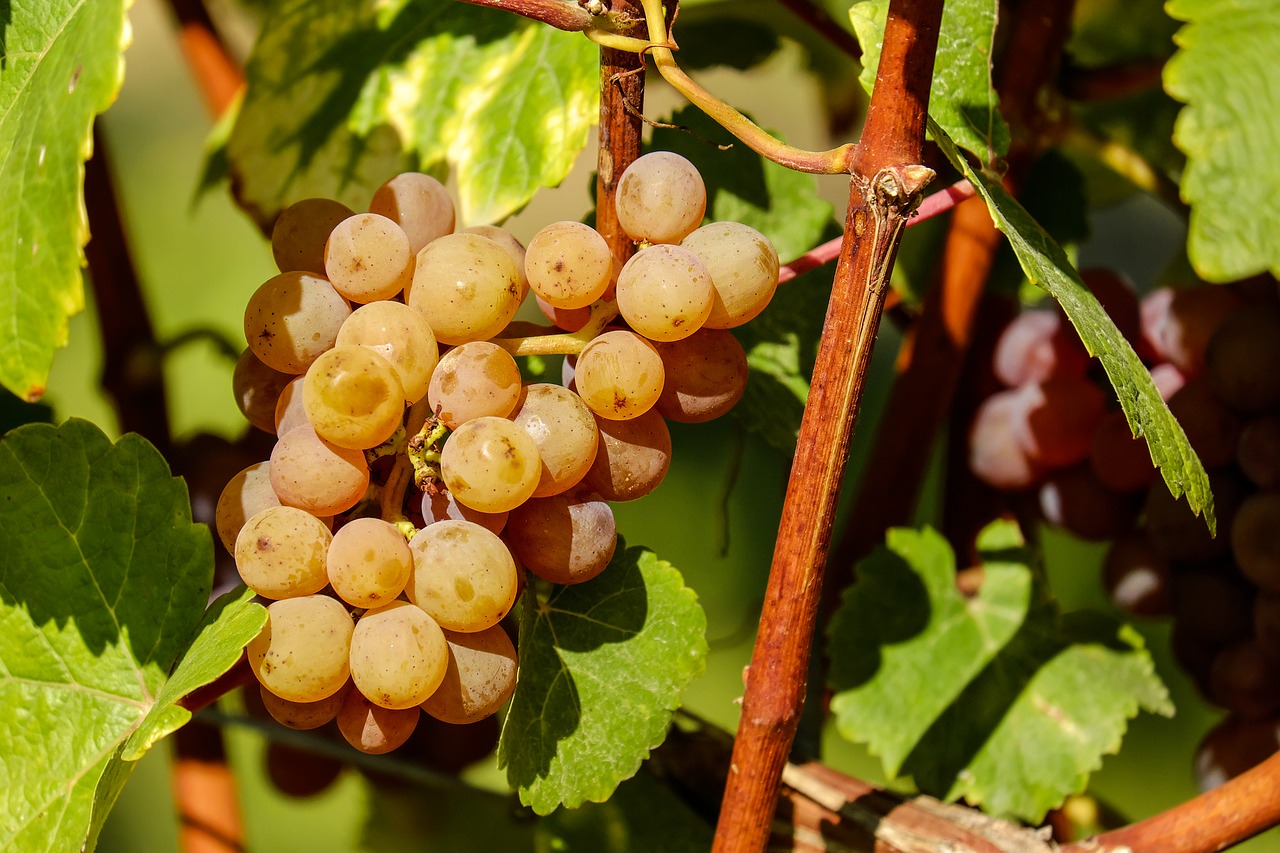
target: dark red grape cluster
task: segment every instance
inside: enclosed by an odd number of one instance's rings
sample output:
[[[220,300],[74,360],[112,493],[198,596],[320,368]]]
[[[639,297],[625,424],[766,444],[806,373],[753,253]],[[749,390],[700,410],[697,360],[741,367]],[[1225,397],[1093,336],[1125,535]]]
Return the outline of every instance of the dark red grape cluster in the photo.
[[[1003,330],[995,349],[992,370],[1005,388],[985,398],[969,431],[970,469],[995,488],[1026,495],[1044,520],[1087,540],[1111,542],[1103,564],[1103,584],[1118,607],[1140,616],[1173,618],[1173,653],[1207,699],[1229,714],[1204,740],[1196,758],[1197,780],[1208,789],[1264,759],[1280,747],[1280,294],[1273,279],[1152,291],[1139,301],[1130,285],[1112,272],[1091,269],[1083,277],[1149,367],[1152,378],[1209,474],[1220,534],[1214,538],[1184,500],[1174,500],[1154,467],[1144,438],[1133,438],[1121,409],[1060,310],[1024,310]]]

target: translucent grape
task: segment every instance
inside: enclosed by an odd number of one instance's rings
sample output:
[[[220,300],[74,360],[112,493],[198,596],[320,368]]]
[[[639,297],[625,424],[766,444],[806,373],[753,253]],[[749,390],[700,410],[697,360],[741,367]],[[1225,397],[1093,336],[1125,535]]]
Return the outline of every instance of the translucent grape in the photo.
[[[395,526],[376,518],[361,518],[348,521],[334,535],[327,553],[327,577],[337,595],[353,607],[376,608],[393,600],[405,589],[412,565],[412,556],[405,538]]]
[[[432,330],[421,313],[399,302],[385,301],[371,303],[357,308],[341,327],[336,340],[336,346],[361,346],[372,350],[387,360],[397,372],[407,404],[417,403],[427,392],[428,384],[439,359],[439,348]]]
[[[278,399],[275,414],[275,432],[279,435],[284,435],[296,427],[310,424],[306,414],[303,391],[304,376],[297,376],[288,383],[282,391]]]
[[[664,381],[664,370],[661,358],[652,344],[632,332],[618,330],[604,333],[587,344],[577,359],[574,379],[579,395],[593,412],[605,418],[623,420],[637,417],[652,408],[662,392]]]
[[[431,176],[409,171],[392,178],[375,191],[370,206],[370,211],[396,222],[404,231],[408,238],[411,252],[415,255],[433,240],[453,232],[455,221],[454,205],[444,185]]]
[[[746,388],[749,371],[745,351],[732,333],[718,329],[703,328],[690,337],[674,342],[661,342],[654,344],[664,366],[664,385],[655,409],[666,418],[683,423],[703,423],[727,413],[741,398]]]
[[[224,487],[215,509],[215,523],[218,535],[227,551],[233,554],[237,536],[247,520],[262,510],[281,504],[271,487],[269,462],[264,461],[248,466],[235,475]]]
[[[1039,386],[1029,385],[998,392],[986,398],[979,407],[969,430],[969,468],[976,477],[995,488],[1007,491],[1016,491],[1028,488],[1036,483],[1042,475],[1041,469],[1026,450],[1028,429],[1027,417],[1036,397],[1030,390]]]
[[[451,234],[434,241],[418,254],[415,272],[406,300],[410,306],[422,312],[440,342],[452,345],[489,339],[498,334],[513,318],[523,297],[519,272],[507,251],[492,240],[475,234]]]
[[[458,725],[476,722],[497,712],[509,699],[515,688],[518,658],[513,644],[503,628],[496,625],[480,632],[466,633],[445,631],[449,649],[448,667],[441,685],[422,706],[423,711],[442,722]]]
[[[354,625],[345,607],[335,599],[321,594],[274,601],[267,608],[267,621],[262,630],[247,646],[249,664],[260,684],[277,696],[293,702],[316,702],[334,694],[346,684],[350,673],[348,657]]]
[[[658,151],[647,154],[635,160],[622,174],[618,183],[615,204],[620,226],[633,240],[653,243],[678,243],[699,226],[706,208],[706,189],[700,173],[685,157],[669,152]]]
[[[1065,376],[1082,377],[1086,373],[1089,357],[1073,328],[1059,312],[1047,310],[1026,310],[1017,315],[1001,333],[992,359],[993,369],[997,378],[1009,387],[1017,387],[1029,382],[1045,382],[1052,378]]]
[[[536,445],[525,430],[508,420],[496,417],[481,417],[466,422],[450,435],[441,454],[441,471],[446,486],[456,500],[471,508],[490,513],[509,511],[527,500],[537,486],[541,475],[541,464]]]
[[[276,433],[275,416],[276,403],[285,386],[295,377],[291,374],[284,373],[269,367],[256,357],[251,349],[246,349],[238,359],[234,369],[232,381],[233,392],[238,407],[250,424],[259,429],[269,433]]]
[[[521,285],[521,300],[527,295],[529,288],[528,280],[524,271],[526,251],[525,247],[508,231],[500,227],[491,225],[477,225],[461,229],[458,233],[469,234],[475,234],[492,240],[505,249],[508,253],[519,272]]]
[[[705,323],[706,328],[727,329],[742,325],[760,314],[770,302],[778,284],[779,258],[771,242],[763,234],[748,226],[734,222],[716,222],[702,226],[683,239],[681,245],[695,253],[703,263],[713,282],[713,307]]]
[[[389,218],[372,212],[352,215],[334,227],[325,246],[325,274],[336,290],[348,299],[361,304],[388,299],[400,293],[411,281],[416,253],[411,250],[409,239],[402,228]]]
[[[501,533],[506,524],[508,512],[487,513],[474,510],[460,503],[447,491],[428,491],[423,494],[421,512],[426,525],[448,520],[462,520],[476,523],[495,534]]]
[[[624,266],[618,276],[616,294],[619,311],[629,326],[644,337],[657,341],[672,341],[687,337],[702,327],[710,314],[714,300],[714,291],[710,274],[698,256],[688,249],[666,244],[648,247],[635,254]]]
[[[290,374],[302,374],[320,354],[334,345],[339,329],[351,312],[348,302],[322,277],[300,272],[286,272],[272,278],[259,287],[249,299],[244,316],[244,333],[250,349],[266,365],[278,371]]]
[[[596,577],[608,566],[616,547],[616,523],[610,506],[598,495],[582,489],[567,493],[530,500],[511,512],[505,536],[526,569],[546,580],[561,584],[581,583]]]
[[[595,418],[589,409],[576,394],[558,385],[535,383],[524,387],[520,401],[510,417],[530,435],[537,447],[542,469],[538,484],[532,493],[532,497],[544,497],[565,491],[577,484],[591,467],[597,451],[597,431]]]
[[[551,306],[565,309],[584,308],[602,296],[611,282],[614,263],[613,255],[606,240],[591,227],[576,221],[560,221],[544,227],[531,239],[525,255],[525,272],[532,290]]]
[[[488,416],[505,417],[516,407],[521,391],[521,379],[519,369],[514,359],[507,351],[492,343],[477,341],[455,347],[442,357],[431,378],[427,394],[432,410],[437,412],[442,422],[452,430],[475,418]]]
[[[335,719],[339,709],[345,697],[346,687],[323,699],[312,702],[296,702],[277,696],[265,687],[260,685],[260,694],[263,705],[273,719],[286,727],[298,730],[309,730],[318,728]]]
[[[670,432],[663,418],[652,410],[633,419],[620,421],[597,418],[599,440],[596,458],[582,483],[609,501],[631,501],[650,493],[662,482],[669,468],[672,452]]]
[[[535,294],[535,300],[539,309],[547,319],[560,329],[569,332],[575,332],[586,326],[591,316],[591,311],[589,307],[570,309],[556,308]]]
[[[448,648],[442,631],[433,618],[409,602],[393,601],[380,607],[366,611],[356,624],[350,645],[350,667],[353,683],[369,701],[384,708],[400,710],[416,707],[426,700],[440,684],[447,668]]]
[[[283,210],[274,224],[271,240],[272,254],[280,272],[299,271],[325,275],[324,250],[327,239],[336,225],[354,213],[340,202],[324,198],[308,198],[293,204]]]
[[[318,516],[336,515],[353,507],[367,492],[369,481],[369,470],[363,452],[339,447],[321,439],[308,424],[290,431],[281,437],[273,449],[270,468],[272,487],[283,504],[300,508]]]
[[[518,580],[515,564],[505,544],[496,535],[474,523],[448,520],[428,525],[409,542],[413,557],[413,569],[406,591],[409,599],[433,617],[442,627],[452,631],[475,632],[496,625],[509,611],[516,599]]]
[[[234,553],[238,570],[246,585],[256,593],[267,598],[278,599],[311,595],[323,589],[328,582],[325,567],[326,554],[332,535],[325,523],[305,511],[287,506],[272,506],[258,512],[246,522],[236,539]]]
[[[375,447],[390,437],[402,423],[405,405],[404,393],[395,369],[387,360],[371,349],[358,346],[344,346],[331,349],[321,355],[308,369],[303,386],[303,400],[308,420],[320,437],[340,447],[359,450]]]
[[[338,728],[343,737],[351,746],[367,754],[385,754],[404,744],[412,734],[421,716],[419,708],[396,710],[381,707],[371,702],[358,690],[348,690],[337,717]]]
[[[1239,297],[1225,287],[1206,285],[1180,290],[1165,288],[1153,291],[1141,301],[1141,317],[1144,340],[1156,356],[1172,363],[1185,374],[1192,375],[1200,373],[1204,367],[1205,352],[1210,339],[1222,324],[1240,305]]]
[[[1021,390],[1027,395],[1026,431],[1021,434],[1022,448],[1037,465],[1052,468],[1069,466],[1086,459],[1090,454],[1093,434],[1105,412],[1105,396],[1090,380],[1078,377],[1058,377],[1044,383],[1023,385]]]

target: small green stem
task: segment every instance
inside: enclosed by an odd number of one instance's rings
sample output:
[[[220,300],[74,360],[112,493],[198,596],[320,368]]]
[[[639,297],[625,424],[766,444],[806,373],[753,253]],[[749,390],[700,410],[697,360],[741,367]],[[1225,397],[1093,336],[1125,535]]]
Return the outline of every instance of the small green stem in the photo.
[[[770,160],[797,171],[818,174],[850,174],[857,145],[847,144],[825,151],[809,151],[784,144],[698,84],[679,67],[670,48],[665,45],[671,44],[664,21],[662,0],[642,0],[650,41],[647,48],[663,78],[686,98],[750,148]]]
[[[402,442],[406,431],[403,425],[393,439],[399,438],[395,462],[379,495],[379,507],[380,517],[385,521],[395,525],[410,539],[415,531],[406,518],[403,509],[405,496],[412,473],[416,481],[416,464],[413,460],[413,440]],[[426,395],[409,408],[407,419],[411,425],[424,417],[430,406]]]
[[[490,340],[514,356],[551,355],[576,355],[614,319],[618,316],[617,302],[600,300],[592,305],[590,319],[579,331],[571,333],[547,333],[555,327],[542,326],[518,321],[509,324],[500,337]]]
[[[441,457],[441,444],[451,431],[435,416],[427,417],[422,427],[409,441],[407,455],[403,458],[407,462],[406,473],[411,469],[415,486],[425,491],[432,483],[441,481],[440,461]]]

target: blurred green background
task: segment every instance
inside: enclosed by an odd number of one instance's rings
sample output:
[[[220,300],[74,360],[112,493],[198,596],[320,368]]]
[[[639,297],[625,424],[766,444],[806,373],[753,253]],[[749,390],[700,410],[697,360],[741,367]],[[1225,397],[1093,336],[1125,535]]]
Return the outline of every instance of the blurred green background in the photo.
[[[241,343],[241,312],[250,293],[275,271],[267,244],[221,190],[195,198],[210,119],[179,55],[167,6],[155,0],[137,0],[132,13],[134,43],[127,54],[126,82],[119,101],[102,119],[135,256],[161,341],[195,328],[209,328]],[[729,728],[736,723],[743,665],[747,664],[786,480],[787,460],[729,422],[691,428],[674,425],[675,457],[671,474],[659,490],[639,503],[617,506],[619,529],[630,542],[647,545],[680,569],[707,609],[711,650],[706,673],[688,689],[689,710]],[[366,825],[387,826],[387,815],[360,774],[348,770],[338,785],[313,800],[290,800],[274,792],[264,776],[262,736],[239,729],[228,731],[250,851],[393,849],[378,845]],[[1219,715],[1205,706],[1169,656],[1167,624],[1141,623],[1179,712],[1172,721],[1144,715],[1132,723],[1121,754],[1108,758],[1089,791],[1135,820],[1195,795],[1190,763],[1194,745]],[[750,107],[762,126],[785,128],[790,141],[806,147],[827,147],[817,87],[803,72],[797,50],[784,50],[751,76],[721,70],[700,75],[705,84],[731,102]],[[1135,196],[1094,224],[1097,237],[1080,249],[1083,262],[1115,266],[1148,287],[1178,253],[1183,236],[1179,220],[1153,200]],[[177,350],[165,365],[173,430],[179,440],[204,431],[234,438],[244,427],[230,396],[231,362],[205,342]],[[168,774],[169,744],[164,742],[143,760],[108,822],[98,847],[105,852],[177,850],[177,829]],[[90,296],[89,309],[71,320],[71,345],[56,358],[47,396],[59,419],[80,415],[115,433],[117,419],[97,388],[102,355]],[[1105,605],[1097,579],[1102,549],[1046,529],[1047,562],[1054,587],[1066,608]],[[524,241],[547,221],[581,217],[590,204],[585,192],[594,156],[588,150],[561,189],[546,192],[507,225]],[[829,731],[825,741],[828,762],[859,777],[881,779],[878,763]],[[881,335],[866,414],[873,419],[887,387],[885,379],[898,343],[888,325]],[[420,796],[454,804],[458,821],[491,814],[493,805],[422,789]],[[466,774],[469,781],[501,791],[503,782],[491,759]],[[677,104],[677,98],[655,83],[645,111],[660,116]],[[1273,831],[1241,848],[1252,853],[1280,850],[1280,831]],[[821,190],[842,213],[847,184],[825,178]],[[873,430],[867,419],[855,440],[854,476]],[[739,442],[744,459],[733,492],[724,498]],[[414,849],[460,849],[427,836]]]

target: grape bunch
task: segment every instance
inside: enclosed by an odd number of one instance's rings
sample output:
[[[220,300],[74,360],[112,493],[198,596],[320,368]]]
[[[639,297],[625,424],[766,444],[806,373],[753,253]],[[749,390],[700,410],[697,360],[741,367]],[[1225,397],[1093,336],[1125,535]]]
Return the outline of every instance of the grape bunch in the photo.
[[[284,210],[272,230],[272,250],[281,273],[261,285],[248,301],[243,322],[248,344],[232,379],[238,404],[251,424],[277,437],[269,458],[237,473],[219,498],[215,526],[247,586],[269,602],[267,626],[246,650],[270,715],[289,727],[313,728],[335,719],[345,739],[363,751],[381,754],[407,741],[422,712],[451,724],[471,723],[495,713],[514,691],[518,655],[503,625],[530,573],[556,585],[587,582],[609,566],[618,539],[610,502],[636,500],[659,486],[671,462],[668,422],[702,423],[729,411],[745,390],[748,363],[731,331],[765,309],[778,284],[778,254],[763,234],[732,221],[703,224],[707,192],[695,167],[679,155],[656,151],[636,160],[620,177],[616,207],[622,229],[639,247],[624,264],[600,233],[577,221],[554,222],[534,235],[527,246],[493,225],[456,230],[453,204],[441,183],[418,172],[397,175],[377,190],[366,214],[327,199],[306,199]],[[517,356],[566,354],[565,383],[523,382]],[[530,290],[551,327],[515,320]]]
[[[1103,563],[1103,583],[1117,606],[1136,615],[1173,618],[1172,647],[1176,658],[1208,700],[1229,714],[1203,741],[1196,757],[1197,780],[1209,789],[1249,768],[1280,748],[1280,300],[1274,279],[1263,279],[1229,285],[1157,289],[1139,301],[1125,282],[1107,271],[1086,271],[1085,279],[1149,365],[1150,374],[1208,472],[1220,531],[1215,539],[1183,500],[1174,500],[1154,468],[1144,438],[1133,438],[1118,406],[1105,396],[1076,337],[1060,313],[1036,310],[1022,312],[1004,330],[994,352],[993,371],[1008,387],[984,400],[970,431],[970,469],[991,486],[1031,496],[1043,519],[1088,540],[1111,542]]]

